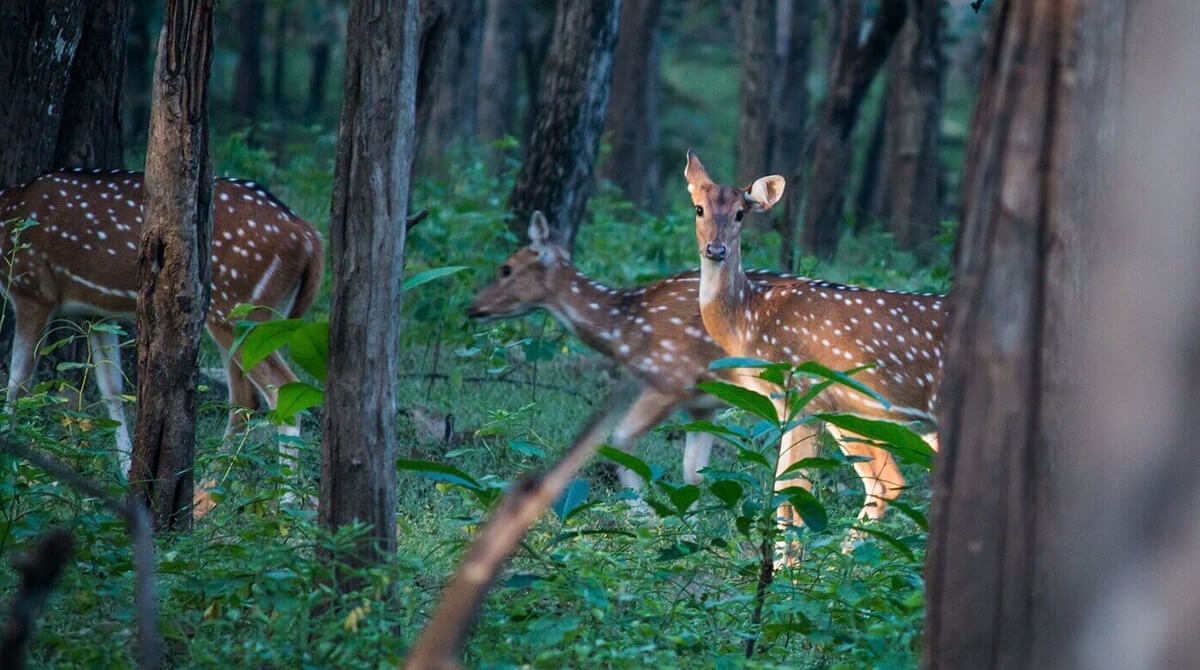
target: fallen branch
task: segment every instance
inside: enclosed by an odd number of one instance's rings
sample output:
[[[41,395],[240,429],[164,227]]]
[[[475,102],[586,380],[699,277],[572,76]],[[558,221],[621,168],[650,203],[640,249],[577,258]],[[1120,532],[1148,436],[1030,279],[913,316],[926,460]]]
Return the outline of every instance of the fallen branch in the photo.
[[[152,537],[148,514],[144,505],[133,497],[124,503],[109,495],[97,484],[79,474],[59,460],[4,438],[0,438],[0,451],[5,451],[28,461],[61,481],[91,497],[95,498],[111,511],[124,520],[132,540],[132,555],[135,573],[135,603],[137,608],[140,667],[144,670],[159,670],[162,660],[162,647],[157,629],[154,584],[154,562]]]
[[[21,575],[21,581],[9,610],[9,615],[0,643],[0,668],[18,670],[24,666],[26,646],[33,631],[35,622],[73,550],[73,539],[66,530],[54,530],[42,537],[33,551],[13,560],[13,569]]]
[[[625,382],[613,393],[604,407],[595,412],[559,461],[544,473],[527,476],[514,484],[476,537],[445,590],[441,600],[408,656],[404,667],[410,670],[448,670],[460,667],[458,658],[463,641],[477,614],[478,609],[504,562],[520,543],[535,520],[560,494],[575,474],[590,458],[629,406],[635,393],[635,385]]]

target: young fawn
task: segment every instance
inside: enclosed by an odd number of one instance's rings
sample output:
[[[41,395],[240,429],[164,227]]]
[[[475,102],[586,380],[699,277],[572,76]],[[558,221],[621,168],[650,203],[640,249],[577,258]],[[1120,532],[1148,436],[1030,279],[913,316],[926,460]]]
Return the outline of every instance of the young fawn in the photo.
[[[706,366],[725,354],[704,331],[696,305],[699,274],[693,270],[633,290],[608,288],[588,278],[572,265],[567,250],[551,242],[547,221],[540,212],[532,214],[529,229],[531,244],[508,257],[496,278],[477,293],[467,313],[470,318],[481,321],[522,316],[538,308],[546,309],[587,345],[624,366],[640,382],[640,393],[612,436],[614,446],[625,450],[677,408],[697,419],[708,418],[720,407],[719,401],[695,389],[696,382],[717,377]],[[713,436],[703,433],[687,433],[683,464],[685,482],[700,482],[699,470],[708,465]],[[636,474],[623,468],[618,470],[621,483],[632,489],[640,485]],[[752,273],[753,281],[779,282],[782,276],[766,273]]]
[[[138,284],[138,248],[143,209],[142,173],[75,169],[47,173],[26,184],[0,192],[0,250],[6,266],[1,288],[16,317],[7,398],[10,407],[34,372],[38,339],[54,314],[93,318],[126,317],[135,313]],[[215,179],[213,189],[211,301],[205,327],[224,355],[231,407],[254,407],[259,392],[274,409],[277,387],[297,379],[277,352],[246,371],[228,353],[235,336],[229,314],[238,303],[255,304],[292,318],[304,315],[317,295],[323,270],[322,244],[316,230],[258,184],[236,179]],[[95,368],[93,374],[109,416],[117,423],[116,438],[122,472],[128,472],[131,444],[121,401],[123,384],[117,335],[97,330],[88,334]],[[229,429],[236,427],[242,413],[230,414]],[[298,424],[281,428],[281,432],[299,435]]]
[[[741,266],[740,235],[744,214],[769,210],[783,195],[784,177],[764,176],[745,189],[712,183],[699,159],[689,150],[685,176],[695,212],[697,246],[701,257],[699,307],[705,329],[727,354],[783,362],[815,361],[836,370],[872,365],[857,379],[889,401],[888,407],[865,395],[834,385],[818,396],[809,407],[822,411],[851,413],[874,419],[933,422],[943,367],[942,337],[947,317],[944,296],[872,289],[801,278],[766,286],[749,281]],[[827,425],[845,453],[870,459],[853,464],[867,493],[859,518],[878,519],[904,486],[903,476],[889,452]],[[778,467],[780,472],[801,459],[815,455],[815,442],[808,427],[792,430],[783,437]],[[740,376],[738,383],[768,396],[773,389],[751,371]],[[780,508],[784,518],[799,524],[799,518],[791,508]],[[784,416],[783,400],[776,397],[777,410]],[[936,450],[936,434],[925,437]]]

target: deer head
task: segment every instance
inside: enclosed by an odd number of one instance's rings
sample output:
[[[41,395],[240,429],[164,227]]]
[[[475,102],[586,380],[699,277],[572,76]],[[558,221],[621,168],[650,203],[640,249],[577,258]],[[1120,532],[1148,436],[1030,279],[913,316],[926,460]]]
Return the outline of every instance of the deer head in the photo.
[[[536,211],[531,215],[528,232],[530,244],[511,255],[501,266],[495,279],[478,292],[467,311],[467,316],[474,320],[485,321],[522,316],[544,306],[554,293],[553,288],[559,284],[569,261],[569,253],[562,247],[551,242],[548,223],[541,211]]]
[[[784,192],[785,180],[782,176],[774,175],[759,178],[746,188],[739,188],[715,184],[709,177],[702,163],[692,150],[688,150],[685,175],[695,211],[697,244],[702,259],[714,263],[721,263],[736,252],[740,260],[740,233],[744,216],[748,211],[761,212],[767,211],[778,202]]]

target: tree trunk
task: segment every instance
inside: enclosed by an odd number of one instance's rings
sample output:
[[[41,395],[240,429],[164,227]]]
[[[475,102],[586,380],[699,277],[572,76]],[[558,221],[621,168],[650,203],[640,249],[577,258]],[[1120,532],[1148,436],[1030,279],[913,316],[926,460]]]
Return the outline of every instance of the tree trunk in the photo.
[[[383,561],[395,551],[395,434],[397,365],[408,187],[414,139],[419,11],[417,0],[389,3],[355,0],[351,2],[345,64],[345,89],[334,178],[330,232],[333,280],[330,313],[330,353],[327,376],[319,516],[320,524],[331,529],[356,522],[370,525],[373,531],[350,555],[336,557],[351,566]],[[342,579],[339,586],[350,590],[356,586]]]
[[[238,60],[235,75],[235,87],[233,105],[235,113],[247,118],[252,118],[256,115],[263,91],[261,38],[264,26],[265,8],[263,0],[242,0],[235,8],[239,46]]]
[[[82,34],[70,72],[70,83],[64,101],[64,114],[59,127],[54,162],[58,166],[117,169],[123,166],[123,151],[121,94],[125,62],[125,22],[128,11],[128,0],[92,0],[86,13]]]
[[[818,4],[807,0],[781,0],[778,5],[776,28],[776,58],[782,66],[783,77],[778,95],[778,105],[772,125],[771,161],[767,171],[783,175],[788,179],[783,204],[774,220],[775,228],[780,237],[780,269],[786,272],[794,267],[797,226],[804,189],[806,157],[808,153],[806,137],[810,100],[807,81],[812,59],[811,45]]]
[[[658,149],[658,107],[660,38],[658,33],[663,3],[659,0],[624,0],[620,15],[619,34],[613,61],[612,88],[606,129],[611,139],[611,154],[605,168],[605,176],[616,184],[630,201],[643,206],[651,205],[657,200],[659,188]]]
[[[885,124],[880,165],[878,215],[885,218],[901,249],[918,250],[938,231],[941,217],[939,185],[941,169],[938,154],[942,101],[942,87],[945,60],[941,48],[941,11],[945,0],[909,0],[909,16],[893,47],[887,88]]]
[[[191,522],[198,352],[210,292],[210,274],[212,170],[208,132],[208,86],[212,56],[212,0],[168,0],[156,60],[144,185],[144,218],[138,256],[139,293],[137,302],[138,402],[129,492],[148,504],[156,530],[187,529]]]
[[[522,35],[524,31],[524,0],[487,0],[486,15],[480,61],[478,108],[477,114],[479,136],[486,141],[494,140],[504,136],[517,134],[517,76]]]
[[[286,56],[285,47],[288,37],[288,12],[286,7],[281,6],[276,9],[273,52],[272,95],[272,104],[277,113],[284,111],[285,96],[284,92],[286,73]]]
[[[540,102],[538,98],[541,89],[543,69],[553,35],[556,7],[554,0],[536,0],[527,4],[525,15],[525,33],[523,37],[521,49],[521,66],[525,87],[526,106],[521,131],[521,142],[527,148],[537,120]]]
[[[886,58],[896,34],[903,25],[907,11],[907,0],[885,0],[873,20],[868,36],[860,44],[861,20],[861,0],[845,0],[834,23],[831,42],[834,46],[826,97],[822,104],[804,217],[804,238],[806,250],[823,258],[831,258],[836,250],[852,155],[852,134],[858,118],[862,100],[872,80]]]
[[[1083,505],[1093,512],[1071,535],[1092,533],[1097,525],[1111,527],[1112,517],[1093,514],[1107,487],[1094,487],[1068,498],[1061,485],[1070,470],[1101,461],[1067,424],[1079,394],[1079,334],[1109,327],[1079,324],[1081,296],[1107,297],[1091,292],[1081,279],[1083,253],[1095,243],[1091,233],[1114,133],[1124,3],[1119,0],[1016,0],[997,7],[989,68],[973,120],[964,181],[966,209],[959,243],[952,315],[947,340],[947,370],[939,413],[941,438],[926,576],[927,615],[924,664],[925,668],[1021,668],[1127,667],[1060,663],[1064,642],[1079,633],[1069,617],[1080,602],[1061,598],[1073,570],[1055,570],[1053,559],[1069,556],[1072,563],[1092,561],[1096,551],[1064,542],[1063,503]],[[1087,584],[1095,592],[1107,592],[1112,585],[1103,571]],[[1157,667],[1140,655],[1130,666]],[[1126,349],[1117,357],[1140,361],[1141,357]],[[1186,85],[1195,87],[1195,59]],[[1112,360],[1095,363],[1110,374]],[[1184,108],[1194,117],[1194,96]],[[1153,133],[1171,134],[1167,128],[1153,127]]]
[[[559,0],[553,36],[540,89],[537,120],[508,207],[515,215],[512,225],[523,231],[531,211],[540,210],[550,219],[555,240],[571,250],[592,189],[593,171],[607,107],[621,0]]]
[[[418,125],[417,144],[419,157],[438,158],[454,144],[475,136],[482,36],[483,0],[454,0],[435,9],[431,6],[429,12],[438,11],[440,16],[430,18],[431,26],[423,40],[418,89]]]
[[[765,175],[772,163],[772,118],[777,107],[778,93],[778,68],[776,64],[776,20],[775,3],[770,0],[743,0],[741,4],[741,38],[739,44],[739,55],[741,79],[739,93],[740,108],[737,152],[736,179],[745,184]]]
[[[0,3],[0,34],[7,36],[0,40],[0,90],[4,91],[4,102],[0,106],[0,137],[4,137],[4,149],[0,154],[0,188],[23,183],[52,167],[59,128],[65,109],[64,99],[68,88],[73,57],[82,35],[85,18],[85,0],[29,0]]]
[[[149,104],[152,75],[151,41],[151,18],[158,4],[150,0],[132,0],[126,36],[124,85],[122,93],[124,112],[124,146],[137,146],[146,133],[149,116]]]
[[[319,19],[316,25],[314,40],[310,49],[311,65],[305,116],[310,119],[316,118],[321,112],[324,106],[326,85],[332,53],[334,39],[338,31],[335,10],[323,1],[318,5]]]

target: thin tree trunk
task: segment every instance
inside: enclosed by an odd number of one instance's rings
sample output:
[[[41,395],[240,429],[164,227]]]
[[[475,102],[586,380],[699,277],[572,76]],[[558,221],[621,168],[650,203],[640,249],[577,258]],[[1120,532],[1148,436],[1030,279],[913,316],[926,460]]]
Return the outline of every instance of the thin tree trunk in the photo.
[[[779,76],[776,61],[776,20],[775,3],[770,0],[743,0],[741,4],[741,38],[739,44],[739,55],[741,79],[739,93],[740,108],[737,153],[736,178],[747,184],[766,174],[772,163],[772,118],[777,106]]]
[[[239,53],[235,77],[235,85],[233,107],[236,113],[247,118],[252,118],[256,115],[263,91],[262,62],[262,34],[264,26],[265,8],[263,0],[243,0],[235,7],[239,46]]]
[[[317,117],[324,107],[326,85],[332,53],[333,41],[337,31],[337,22],[335,16],[335,10],[323,1],[319,6],[320,17],[316,25],[316,32],[310,51],[311,65],[305,116],[310,119]]]
[[[180,530],[191,526],[198,351],[210,292],[212,166],[209,151],[208,122],[208,86],[212,56],[212,0],[168,0],[158,47],[144,183],[144,218],[138,257],[139,296],[137,301],[138,401],[129,493],[147,503],[156,530]]]
[[[517,134],[517,76],[522,36],[524,32],[525,0],[487,0],[486,15],[480,60],[478,108],[477,114],[479,136],[485,140],[493,140],[504,136]]]
[[[319,516],[321,525],[331,529],[354,523],[368,524],[372,530],[351,555],[336,558],[352,566],[383,561],[396,550],[395,429],[397,372],[407,200],[413,147],[419,29],[418,0],[389,3],[355,0],[351,1],[345,64],[345,90],[334,178],[330,232],[333,280],[330,313],[330,353],[327,376]],[[353,589],[356,584],[341,579],[339,587]]]
[[[523,231],[529,215],[535,210],[542,210],[551,222],[553,236],[570,250],[582,221],[593,184],[593,171],[607,108],[621,0],[559,0],[553,40],[548,55],[539,98],[538,116],[523,163],[509,201],[509,208],[514,214],[513,225]]]
[[[776,56],[783,69],[783,76],[778,95],[778,105],[772,125],[773,133],[770,172],[784,175],[788,180],[784,195],[784,202],[774,220],[775,228],[780,237],[780,268],[785,272],[793,268],[795,257],[796,235],[800,216],[807,151],[806,130],[808,125],[810,98],[807,81],[812,62],[811,45],[818,4],[809,0],[781,0],[778,5],[776,28]]]
[[[1076,606],[1052,607],[1070,575],[1054,571],[1048,558],[1078,551],[1063,545],[1062,484],[1066,471],[1088,460],[1089,448],[1068,430],[1068,415],[1078,393],[1078,349],[1083,255],[1093,242],[1090,234],[1114,133],[1124,3],[1117,0],[1015,0],[1000,7],[985,82],[972,125],[964,185],[966,208],[959,245],[939,426],[942,446],[937,469],[927,569],[924,668],[1068,668],[1053,660],[1073,633],[1064,617]],[[1104,488],[1082,492],[1090,509]]]
[[[860,44],[861,20],[861,0],[845,0],[835,21],[832,41],[834,53],[830,68],[828,91],[822,104],[804,218],[804,239],[806,250],[823,258],[831,258],[836,250],[852,155],[852,134],[857,122],[862,101],[871,82],[886,58],[895,36],[903,25],[907,11],[907,0],[885,0],[874,17],[867,37]]]
[[[605,176],[619,186],[627,198],[638,205],[652,205],[658,197],[658,78],[660,47],[659,26],[662,13],[662,0],[624,0],[621,11],[619,32],[613,63],[612,88],[606,129],[610,136],[612,150],[604,170]]]
[[[152,72],[151,43],[153,39],[150,26],[152,15],[158,5],[151,0],[132,0],[126,36],[124,87],[122,94],[124,111],[124,146],[136,146],[147,131],[149,116],[149,106]]]

